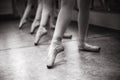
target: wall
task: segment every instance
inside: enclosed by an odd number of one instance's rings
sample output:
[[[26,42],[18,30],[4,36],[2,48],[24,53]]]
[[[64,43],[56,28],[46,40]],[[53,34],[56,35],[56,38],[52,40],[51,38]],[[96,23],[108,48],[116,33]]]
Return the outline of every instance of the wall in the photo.
[[[114,13],[108,13],[102,12],[90,11],[90,18],[89,23],[92,24],[104,27],[111,28],[113,29],[120,30],[120,14]],[[75,21],[77,21],[77,13],[79,12],[75,11],[74,12],[72,20]]]
[[[10,0],[0,0],[0,15],[7,14],[12,14],[13,10],[12,12],[12,1]]]

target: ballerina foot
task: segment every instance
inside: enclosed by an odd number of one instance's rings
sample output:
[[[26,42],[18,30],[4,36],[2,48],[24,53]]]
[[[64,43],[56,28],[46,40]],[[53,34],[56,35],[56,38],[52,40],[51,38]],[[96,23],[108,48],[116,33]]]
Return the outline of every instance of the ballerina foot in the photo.
[[[40,22],[38,21],[34,21],[32,24],[30,33],[33,34],[35,29],[39,26]]]
[[[27,22],[26,18],[25,20],[21,20],[19,25],[19,29],[22,29],[22,26],[26,24]]]
[[[79,48],[79,50],[84,51],[95,52],[99,52],[101,48],[97,46],[95,46],[85,43],[84,45],[80,45]]]
[[[47,68],[49,69],[53,68],[54,64],[57,54],[63,51],[64,51],[64,47],[60,44],[62,43],[55,42],[57,43],[54,43],[50,46],[48,55],[47,60]]]
[[[46,35],[47,33],[47,32],[46,28],[42,27],[40,27],[37,32],[34,43],[35,46],[39,44],[38,43],[42,36]]]

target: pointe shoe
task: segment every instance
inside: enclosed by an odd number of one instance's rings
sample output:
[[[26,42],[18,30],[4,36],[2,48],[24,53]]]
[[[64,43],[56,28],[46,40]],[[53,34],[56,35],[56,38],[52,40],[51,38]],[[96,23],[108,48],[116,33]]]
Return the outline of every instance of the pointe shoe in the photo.
[[[27,22],[26,18],[25,20],[21,20],[19,25],[19,29],[22,29],[22,26],[26,24]]]
[[[38,43],[42,36],[45,36],[43,35],[47,34],[47,32],[46,28],[42,27],[40,27],[37,32],[34,43],[35,46],[39,44]]]
[[[80,45],[79,48],[79,50],[84,51],[95,52],[99,52],[101,48],[97,46],[90,45],[86,43],[84,45]]]
[[[63,51],[64,51],[64,47],[60,44],[59,43],[55,43],[51,46],[50,47],[47,59],[47,68],[49,69],[53,68],[54,64],[57,54]]]
[[[34,21],[32,24],[30,33],[33,34],[35,29],[40,26],[38,25],[40,24],[39,21]]]

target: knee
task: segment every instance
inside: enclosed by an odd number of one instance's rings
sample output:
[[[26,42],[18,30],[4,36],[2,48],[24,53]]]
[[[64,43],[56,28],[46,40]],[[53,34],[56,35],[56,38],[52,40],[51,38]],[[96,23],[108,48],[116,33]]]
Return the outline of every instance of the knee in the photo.
[[[43,0],[38,0],[38,4],[43,4]]]
[[[62,0],[61,3],[62,7],[66,7],[71,8],[73,7],[75,1],[73,0]]]
[[[27,5],[28,6],[32,6],[33,1],[32,0],[28,0]]]
[[[78,8],[80,9],[84,9],[89,8],[90,2],[90,0],[77,0]]]

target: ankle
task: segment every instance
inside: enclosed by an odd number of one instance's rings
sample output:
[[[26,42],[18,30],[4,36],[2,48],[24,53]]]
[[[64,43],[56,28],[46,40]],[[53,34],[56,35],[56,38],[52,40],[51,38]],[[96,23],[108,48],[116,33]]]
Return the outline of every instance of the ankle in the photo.
[[[85,47],[89,45],[91,45],[85,42],[83,42],[78,45],[81,47]]]
[[[39,19],[35,19],[34,22],[40,22],[40,20]]]
[[[60,45],[62,42],[59,40],[53,40],[52,39],[51,44],[55,44]]]
[[[79,47],[84,47],[86,43],[83,41],[82,41],[78,43],[79,45]]]

